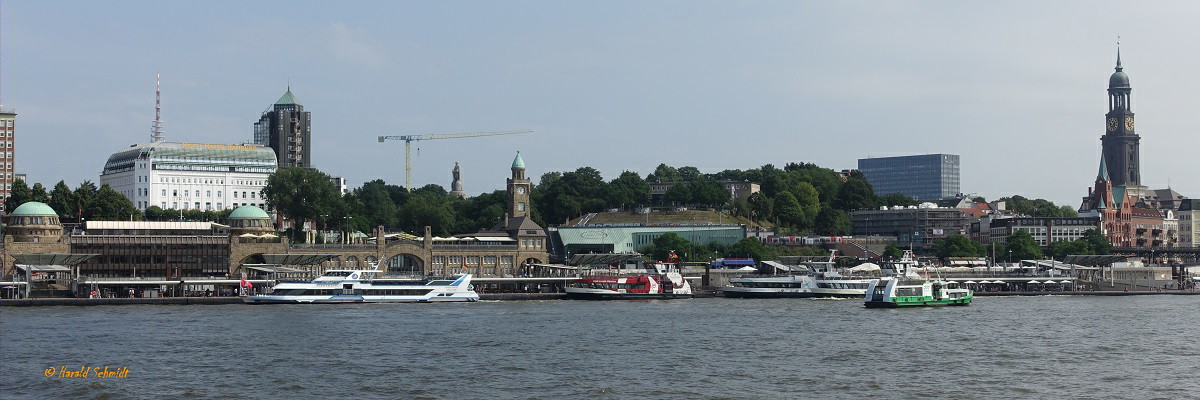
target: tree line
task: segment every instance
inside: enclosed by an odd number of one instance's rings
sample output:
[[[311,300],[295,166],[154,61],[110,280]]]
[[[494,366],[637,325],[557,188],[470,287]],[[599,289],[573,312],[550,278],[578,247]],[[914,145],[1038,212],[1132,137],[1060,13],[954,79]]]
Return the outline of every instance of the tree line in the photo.
[[[22,204],[31,201],[41,202],[48,205],[58,213],[61,222],[68,223],[90,220],[142,220],[142,213],[125,196],[115,191],[107,183],[98,187],[90,181],[85,181],[73,190],[61,180],[48,192],[41,183],[35,183],[31,188],[24,180],[18,179],[13,184],[8,197],[4,199],[5,214],[10,213]]]

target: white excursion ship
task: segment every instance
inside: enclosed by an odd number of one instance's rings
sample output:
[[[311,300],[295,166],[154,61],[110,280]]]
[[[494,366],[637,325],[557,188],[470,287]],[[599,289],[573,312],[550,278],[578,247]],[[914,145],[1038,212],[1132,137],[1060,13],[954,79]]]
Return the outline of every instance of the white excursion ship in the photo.
[[[358,303],[381,302],[470,302],[479,301],[479,295],[472,289],[470,274],[462,274],[444,278],[428,278],[421,280],[412,280],[376,278],[377,270],[329,270],[309,283],[280,283],[274,286],[271,293],[242,297],[245,302],[251,304],[284,303]]]
[[[905,251],[901,259],[888,263],[888,268],[884,269],[874,264],[865,264],[839,271],[834,266],[834,257],[832,253],[829,261],[809,263],[813,266],[813,277],[816,286],[811,290],[814,297],[864,298],[871,283],[883,276],[916,276],[911,267],[918,265],[912,251]]]
[[[780,298],[803,297],[814,297],[812,290],[815,286],[815,280],[809,275],[780,275],[778,276],[746,277],[731,278],[729,285],[722,288],[723,296],[730,298]]]

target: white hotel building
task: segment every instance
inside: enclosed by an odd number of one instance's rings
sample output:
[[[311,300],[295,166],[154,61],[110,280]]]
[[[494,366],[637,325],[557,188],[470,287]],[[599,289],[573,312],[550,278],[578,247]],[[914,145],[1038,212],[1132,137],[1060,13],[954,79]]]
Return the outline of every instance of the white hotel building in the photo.
[[[195,210],[213,210],[232,209],[246,204],[266,208],[262,193],[268,178],[277,169],[277,161],[273,150],[265,146],[180,143],[155,141],[147,144],[134,145],[111,155],[105,165],[101,177],[101,183],[126,196],[140,211],[154,205],[164,209]]]

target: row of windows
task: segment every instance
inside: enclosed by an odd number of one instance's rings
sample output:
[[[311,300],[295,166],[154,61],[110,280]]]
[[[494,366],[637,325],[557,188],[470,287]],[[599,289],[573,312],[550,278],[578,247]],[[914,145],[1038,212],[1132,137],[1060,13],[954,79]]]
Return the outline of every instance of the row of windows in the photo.
[[[464,256],[433,256],[431,262],[433,265],[449,265],[453,266],[470,265],[479,265],[482,259],[482,265],[496,265],[497,260],[502,265],[512,265],[513,261],[512,256],[500,256],[498,259],[497,256],[481,256],[468,256],[465,258],[467,262],[464,264]]]
[[[171,206],[170,209],[178,209],[187,210],[192,209],[201,210],[201,202],[182,202],[182,208],[180,208],[180,202],[171,202]],[[203,209],[208,211],[225,209],[223,202],[216,202],[215,209],[212,202],[205,202]],[[229,208],[235,208],[247,205],[253,205],[261,208],[266,209],[265,203],[252,204],[250,203],[231,203]],[[136,206],[140,209],[144,209],[150,206],[149,202],[138,201]],[[160,203],[160,208],[167,209],[167,204],[165,201]]]

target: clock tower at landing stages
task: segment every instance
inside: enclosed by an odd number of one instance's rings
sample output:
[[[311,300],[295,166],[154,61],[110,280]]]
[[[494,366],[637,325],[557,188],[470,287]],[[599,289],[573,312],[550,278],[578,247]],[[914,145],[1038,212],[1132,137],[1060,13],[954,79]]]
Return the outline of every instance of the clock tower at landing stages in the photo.
[[[507,212],[509,217],[514,218],[528,217],[529,213],[531,186],[531,180],[526,178],[525,173],[525,165],[519,152],[518,152],[511,167],[512,177],[507,180],[508,192],[509,198],[507,204],[508,208]]]
[[[1140,137],[1135,133],[1134,114],[1131,110],[1130,96],[1131,88],[1128,76],[1124,73],[1118,48],[1115,71],[1110,77],[1108,92],[1109,104],[1109,110],[1106,116],[1106,133],[1101,137],[1103,158],[1107,161],[1108,173],[1113,186],[1121,186],[1136,187],[1140,186],[1140,162],[1139,145]]]

